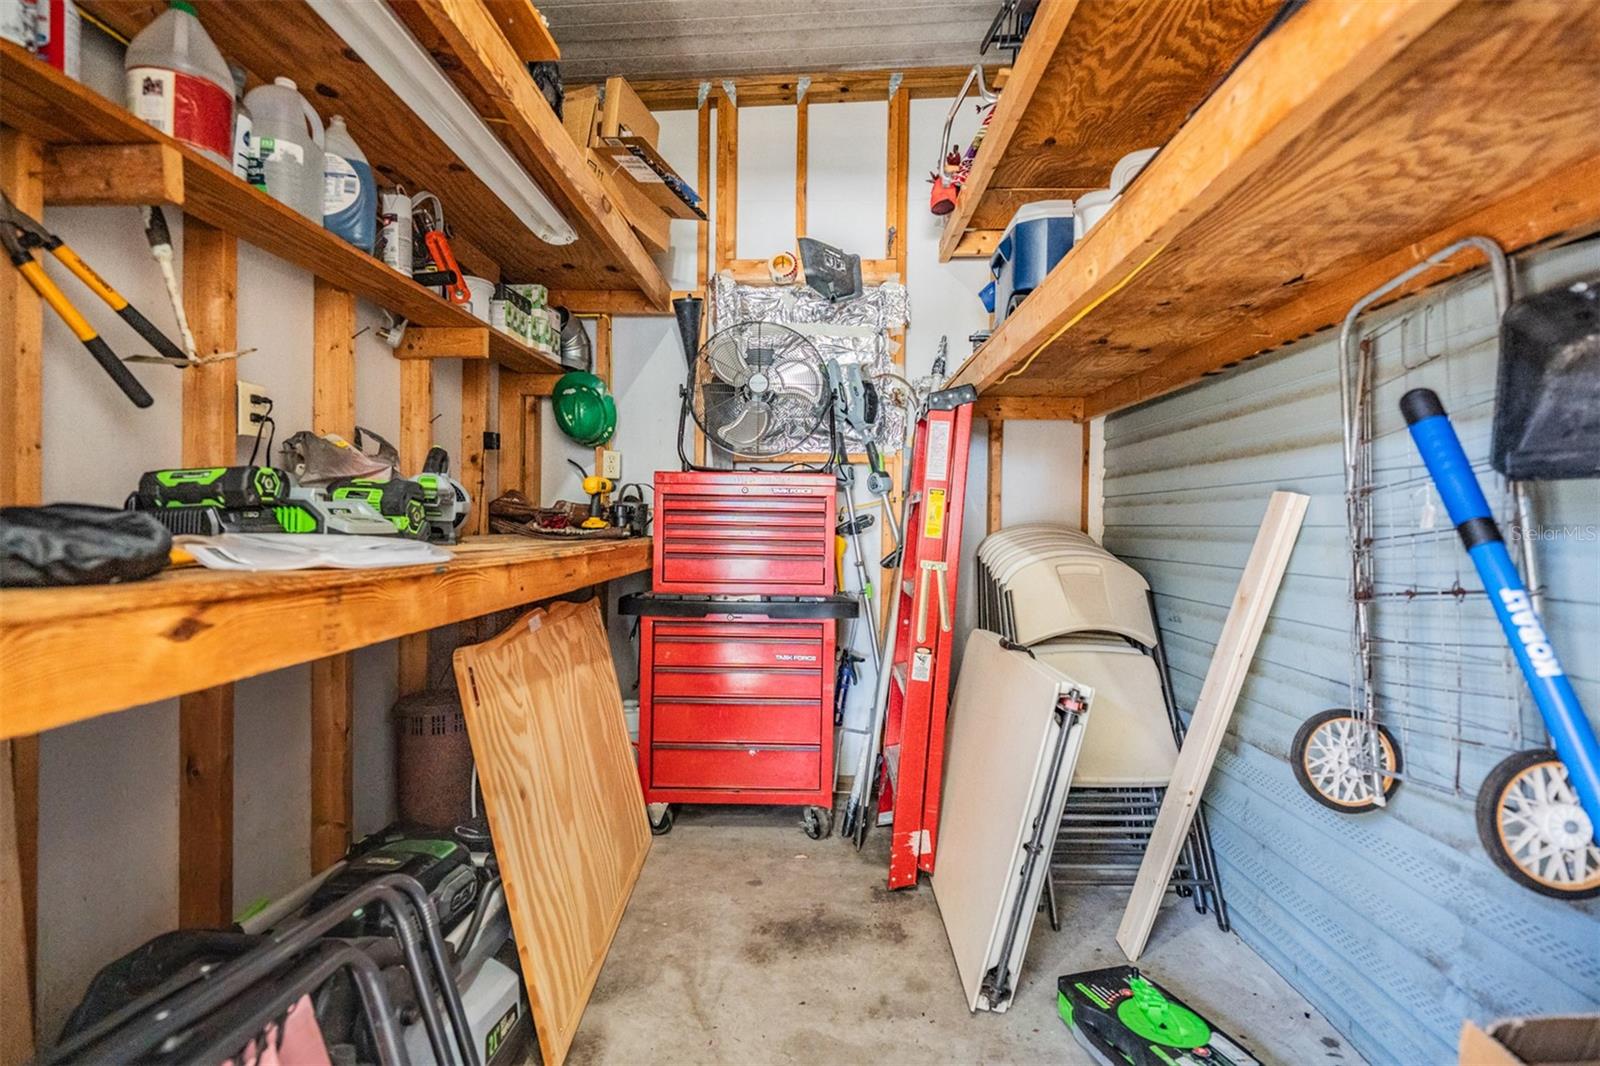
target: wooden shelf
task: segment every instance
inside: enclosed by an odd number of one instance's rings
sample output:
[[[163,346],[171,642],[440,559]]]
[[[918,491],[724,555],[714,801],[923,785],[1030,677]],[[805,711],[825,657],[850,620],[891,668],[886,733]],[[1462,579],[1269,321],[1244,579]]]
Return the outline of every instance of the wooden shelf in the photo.
[[[184,212],[309,271],[320,278],[407,318],[416,326],[486,330],[488,357],[522,373],[560,370],[555,360],[513,337],[488,327],[461,307],[453,305],[236,177],[230,172],[133,117],[129,112],[8,42],[0,41],[0,82],[5,102],[3,124],[23,130],[58,150],[72,149],[75,167],[81,170],[95,164],[81,148],[88,146],[155,146],[178,163],[163,176],[160,196],[180,205]],[[105,184],[109,189],[142,176],[112,173]],[[111,168],[121,162],[117,154],[106,154],[104,164]],[[104,202],[129,202],[112,191]],[[89,202],[79,193],[70,202]],[[47,203],[54,199],[47,187]]]
[[[198,16],[226,58],[244,65],[252,85],[280,76],[291,77],[326,117],[338,111],[384,184],[434,192],[444,202],[448,222],[465,239],[500,266],[505,280],[539,282],[551,289],[636,290],[663,307],[669,297],[667,280],[602,190],[537,88],[483,0],[395,0],[390,6],[459,87],[474,79],[481,88],[463,94],[578,234],[576,243],[548,245],[529,232],[513,213],[315,12],[307,0],[200,0]],[[85,0],[81,7],[129,37],[166,9],[165,0]],[[417,32],[431,24],[433,36]]]
[[[1600,127],[1589,104],[1600,96],[1600,4],[1470,0],[1308,4],[1262,42],[1170,142],[1111,211],[959,370],[955,383],[976,385],[985,395],[1078,397],[1090,418],[1172,391],[1196,379],[1334,324],[1360,296],[1464,234],[1485,233],[1510,250],[1600,230]],[[1452,266],[1457,272],[1480,264],[1463,255]],[[1419,287],[1449,274],[1442,270],[1417,283]]]
[[[455,559],[441,565],[373,570],[317,570],[243,575],[188,567],[125,585],[40,590],[0,589],[0,740],[30,734],[94,716],[314,660],[411,633],[526,604],[649,569],[652,555],[649,539],[574,543],[514,536],[471,537],[453,550]]]
[[[1108,184],[1114,164],[1126,153],[1165,144],[1224,77],[1281,6],[1280,0],[1056,0],[1041,7],[1001,96],[955,209],[948,217],[940,245],[941,262],[957,257],[987,257],[1016,209],[1031,201],[1075,197]]]

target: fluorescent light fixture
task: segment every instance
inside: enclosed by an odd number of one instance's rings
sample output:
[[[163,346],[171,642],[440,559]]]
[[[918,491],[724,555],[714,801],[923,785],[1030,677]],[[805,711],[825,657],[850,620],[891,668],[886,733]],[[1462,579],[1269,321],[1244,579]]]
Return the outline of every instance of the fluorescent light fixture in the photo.
[[[311,7],[445,144],[538,238],[552,245],[571,244],[578,236],[508,149],[490,130],[408,30],[383,3],[346,0],[308,0]]]

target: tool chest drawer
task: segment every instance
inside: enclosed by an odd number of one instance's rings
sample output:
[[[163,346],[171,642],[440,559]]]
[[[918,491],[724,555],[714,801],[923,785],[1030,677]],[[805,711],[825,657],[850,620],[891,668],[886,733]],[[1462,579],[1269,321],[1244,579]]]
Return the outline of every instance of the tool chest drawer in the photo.
[[[655,477],[656,498],[653,581],[656,593],[799,595],[825,596],[834,593],[835,573],[834,537],[836,484],[832,475],[661,471]]]
[[[652,783],[655,787],[668,789],[793,791],[814,793],[821,788],[822,760],[820,749],[813,747],[699,746],[682,747],[656,744],[650,754]]]
[[[798,626],[766,625],[703,624],[658,622],[655,629],[653,663],[658,667],[688,666],[741,667],[784,669],[820,669],[823,638],[816,624]]]
[[[657,666],[651,669],[654,680],[651,692],[655,698],[728,698],[779,699],[814,701],[822,699],[824,675],[820,669],[788,670],[751,670],[713,667],[691,668],[664,668]]]
[[[713,601],[639,597],[624,599],[620,611],[640,615],[640,772],[648,802],[679,802],[813,804],[832,803],[834,662],[838,617],[854,612],[854,604],[805,601]],[[789,615],[773,617],[747,613],[765,609]]]
[[[652,736],[653,742],[804,744],[819,744],[823,735],[822,705],[819,700],[807,703],[759,700],[695,701],[668,699],[658,696],[653,700]]]

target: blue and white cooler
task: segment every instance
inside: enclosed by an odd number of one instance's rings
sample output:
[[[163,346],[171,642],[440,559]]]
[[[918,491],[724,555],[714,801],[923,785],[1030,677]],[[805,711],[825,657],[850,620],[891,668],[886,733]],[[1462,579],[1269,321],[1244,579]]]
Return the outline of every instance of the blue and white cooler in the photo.
[[[995,314],[997,326],[1071,249],[1074,239],[1074,204],[1072,200],[1060,199],[1034,202],[1021,207],[1013,216],[990,260],[992,282],[979,294],[987,309]]]

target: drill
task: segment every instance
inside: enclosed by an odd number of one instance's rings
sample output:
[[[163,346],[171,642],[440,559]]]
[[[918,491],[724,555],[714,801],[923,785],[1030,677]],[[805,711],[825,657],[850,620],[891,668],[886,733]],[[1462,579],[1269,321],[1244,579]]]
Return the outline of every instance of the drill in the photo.
[[[612,480],[597,474],[588,474],[581,465],[574,460],[567,460],[577,471],[582,479],[582,490],[590,496],[589,516],[580,524],[583,529],[602,529],[610,525],[606,515],[609,508],[607,499],[616,486]]]

